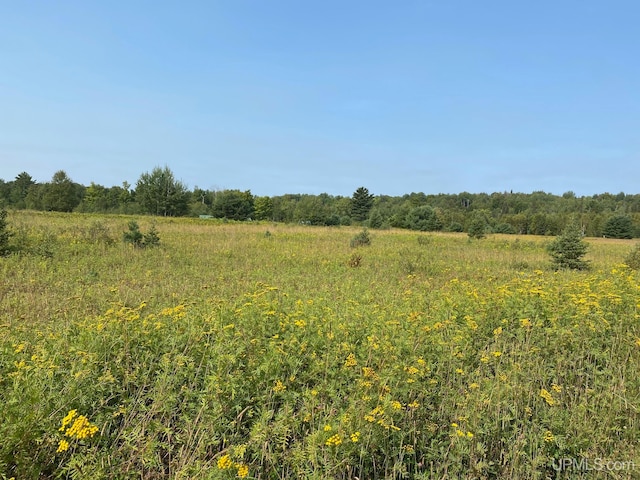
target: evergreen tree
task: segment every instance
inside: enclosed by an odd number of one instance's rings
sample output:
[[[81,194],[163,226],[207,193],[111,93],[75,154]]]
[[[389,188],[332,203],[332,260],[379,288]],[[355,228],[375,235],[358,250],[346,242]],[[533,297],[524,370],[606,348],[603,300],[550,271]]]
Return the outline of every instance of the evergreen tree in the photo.
[[[368,189],[364,187],[359,187],[354,193],[351,200],[351,216],[354,221],[362,221],[366,220],[373,205],[374,197],[373,195],[369,193]]]
[[[587,252],[588,246],[584,240],[581,228],[575,221],[566,227],[561,235],[556,238],[548,247],[548,251],[552,258],[553,267],[557,269],[568,269],[583,270],[588,268],[588,262],[583,259]]]
[[[485,220],[480,216],[476,216],[471,222],[469,226],[468,234],[469,238],[474,239],[480,239],[485,238],[486,234],[487,224]]]
[[[21,209],[26,207],[25,201],[30,187],[36,183],[31,176],[25,172],[21,172],[12,183],[12,186],[10,194],[10,200],[12,205],[17,208]]]
[[[486,212],[481,211],[474,212],[470,225],[469,223],[468,234],[469,238],[474,239],[480,239],[485,238],[488,226],[488,222],[486,216]]]
[[[629,239],[633,238],[633,226],[631,218],[625,215],[616,215],[608,219],[603,229],[603,236],[610,238]]]

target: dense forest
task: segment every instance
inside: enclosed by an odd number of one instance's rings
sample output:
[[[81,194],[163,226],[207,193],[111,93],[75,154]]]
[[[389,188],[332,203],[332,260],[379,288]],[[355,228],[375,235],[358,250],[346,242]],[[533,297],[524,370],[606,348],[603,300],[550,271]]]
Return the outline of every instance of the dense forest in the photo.
[[[577,220],[582,226],[585,235],[624,238],[640,237],[640,194],[604,193],[591,196],[578,196],[570,191],[560,196],[540,191],[529,193],[510,192],[441,194],[410,193],[401,196],[373,195],[364,187],[360,187],[350,197],[325,194],[288,194],[277,196],[254,196],[250,191],[230,190],[211,191],[195,187],[192,191],[176,179],[168,167],[156,167],[150,172],[143,173],[134,187],[126,182],[119,186],[106,187],[92,182],[89,187],[76,183],[62,170],[55,173],[50,182],[38,183],[25,171],[10,181],[0,180],[0,208],[52,211],[98,213],[143,214],[166,216],[190,216],[244,221],[258,220],[315,225],[361,225],[376,229],[393,227],[425,231],[468,231],[482,223],[487,233],[558,235],[570,221]]]

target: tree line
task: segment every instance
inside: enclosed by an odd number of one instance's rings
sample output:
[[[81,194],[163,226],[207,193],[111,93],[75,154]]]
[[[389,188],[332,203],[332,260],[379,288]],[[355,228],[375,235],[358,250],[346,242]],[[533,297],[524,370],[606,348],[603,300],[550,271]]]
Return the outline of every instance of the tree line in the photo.
[[[49,182],[37,182],[26,172],[19,173],[11,182],[0,179],[0,207],[5,208],[69,212],[139,214],[162,216],[199,216],[241,221],[257,220],[314,225],[360,225],[375,229],[400,228],[422,231],[451,231],[456,232],[483,231],[489,233],[557,235],[571,222],[577,222],[585,235],[624,238],[640,237],[640,194],[604,193],[591,196],[578,196],[570,191],[560,195],[537,191],[530,193],[511,192],[440,194],[411,193],[400,196],[374,195],[361,186],[350,196],[337,196],[326,194],[287,194],[276,196],[255,196],[250,192],[233,189],[209,190],[196,187],[191,190],[174,176],[167,166],[142,173],[135,186],[124,182],[119,186],[106,187],[92,182],[88,187],[75,183],[63,169],[55,173]]]

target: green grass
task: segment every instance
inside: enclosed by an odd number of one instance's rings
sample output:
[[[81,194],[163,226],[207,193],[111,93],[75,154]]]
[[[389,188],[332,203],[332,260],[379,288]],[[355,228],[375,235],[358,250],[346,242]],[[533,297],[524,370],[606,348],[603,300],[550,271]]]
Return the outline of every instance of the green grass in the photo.
[[[471,242],[465,234],[419,234],[402,231],[371,231],[371,246],[349,247],[357,228],[317,228],[260,223],[238,224],[186,219],[155,219],[160,241],[158,248],[135,249],[121,240],[133,218],[144,232],[152,226],[152,218],[11,212],[8,220],[23,251],[0,260],[0,402],[0,478],[237,478],[464,478],[633,478],[640,470],[639,430],[640,386],[640,276],[621,264],[634,242],[589,239],[590,272],[553,272],[545,248],[550,238],[497,235]],[[579,470],[586,462],[618,461],[617,469]],[[563,459],[576,459],[572,469],[555,470]],[[72,409],[76,412],[61,431],[62,421]]]

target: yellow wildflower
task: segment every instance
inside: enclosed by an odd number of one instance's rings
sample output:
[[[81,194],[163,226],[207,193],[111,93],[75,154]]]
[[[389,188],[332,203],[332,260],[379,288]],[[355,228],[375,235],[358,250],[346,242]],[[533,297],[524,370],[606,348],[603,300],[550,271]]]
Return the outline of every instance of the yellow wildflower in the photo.
[[[222,470],[231,468],[233,466],[233,462],[228,454],[219,458],[217,462],[217,467]]]
[[[66,427],[73,419],[76,415],[78,410],[74,409],[69,411],[67,415],[63,418],[62,422],[62,426],[60,427],[59,431],[64,431]]]
[[[92,437],[98,430],[98,427],[90,423],[85,415],[79,415],[71,427],[66,430],[65,436],[72,438],[75,436],[78,439],[83,439],[88,437]]]
[[[326,447],[327,446],[338,446],[342,443],[342,439],[340,435],[336,434],[332,436],[325,442]]]
[[[543,388],[540,392],[540,396],[545,400],[548,405],[552,406],[555,404],[555,400],[551,394],[550,392]]]
[[[355,355],[352,353],[350,353],[347,357],[344,363],[345,368],[346,367],[350,367],[355,366],[357,365],[357,361]]]
[[[248,476],[249,470],[248,466],[244,464],[236,464],[237,473],[237,477],[240,478],[245,478]]]
[[[358,430],[350,435],[350,438],[353,443],[357,443],[359,440],[360,436],[360,432]]]
[[[69,448],[69,442],[63,439],[61,440],[60,440],[58,448],[56,452],[57,453],[59,453],[67,451]]]
[[[418,373],[419,373],[420,370],[417,368],[413,366],[408,366],[410,367],[405,367],[404,370],[410,375],[414,375]]]
[[[285,391],[287,387],[279,380],[277,380],[276,383],[273,388],[272,387],[273,392],[277,393]]]

